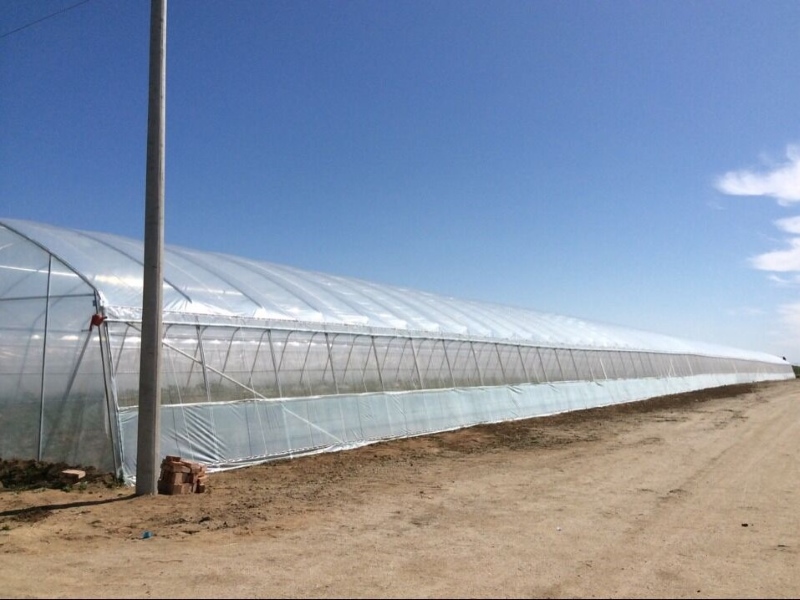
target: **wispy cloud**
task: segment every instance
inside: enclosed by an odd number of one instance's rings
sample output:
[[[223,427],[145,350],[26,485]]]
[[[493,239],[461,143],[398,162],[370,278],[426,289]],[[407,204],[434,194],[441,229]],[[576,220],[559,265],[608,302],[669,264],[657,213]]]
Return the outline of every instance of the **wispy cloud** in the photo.
[[[769,165],[760,170],[741,170],[728,172],[716,179],[715,188],[723,194],[749,196],[761,196],[773,198],[782,206],[788,206],[800,201],[800,145],[788,145],[786,152],[786,160],[779,164]],[[749,263],[753,268],[769,272],[768,279],[776,285],[782,287],[794,287],[800,285],[800,215],[776,220],[773,224],[788,236],[786,248],[764,253],[750,258]],[[780,325],[773,335],[778,343],[794,352],[800,354],[800,302],[795,302],[778,306],[778,319]]]
[[[723,193],[732,195],[762,196],[776,198],[779,204],[787,206],[795,202],[800,202],[800,145],[790,144],[786,150],[786,161],[760,172],[749,170],[730,171],[717,179],[716,188]],[[749,258],[749,262],[752,267],[761,270],[775,272],[800,272],[800,237],[793,237],[788,240],[789,248],[769,252]],[[777,228],[789,234],[800,236],[800,216],[779,219],[774,222]],[[774,276],[773,281],[780,284],[786,284],[790,281]]]
[[[789,272],[800,271],[800,238],[794,238],[789,241],[790,247],[785,250],[778,250],[766,253],[750,258],[749,263],[756,269],[775,272]]]
[[[780,276],[773,273],[767,276],[768,280],[771,281],[780,287],[789,287],[798,285],[799,282],[797,276],[789,278]]]
[[[780,229],[789,233],[800,234],[800,216],[791,217],[780,219],[774,222],[776,226]]]
[[[775,272],[800,272],[800,237],[791,237],[788,241],[789,247],[782,250],[775,250],[749,258],[749,262],[752,267],[761,270]],[[781,219],[775,221],[775,226],[789,234],[800,235],[800,215]],[[776,275],[770,275],[770,280],[780,285],[785,285],[798,282],[797,276],[790,279],[782,278]]]
[[[795,202],[800,202],[800,146],[789,145],[786,152],[787,161],[770,169],[764,171],[742,170],[727,172],[716,180],[715,187],[723,193],[731,195],[756,196],[765,196],[777,199],[778,203],[785,206]]]

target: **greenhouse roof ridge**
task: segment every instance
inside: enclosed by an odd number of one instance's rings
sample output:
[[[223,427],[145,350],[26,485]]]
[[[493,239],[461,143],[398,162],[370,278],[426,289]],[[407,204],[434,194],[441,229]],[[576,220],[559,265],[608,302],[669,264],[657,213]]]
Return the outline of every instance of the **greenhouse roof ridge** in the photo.
[[[766,362],[785,362],[779,356],[685,339],[567,316],[490,303],[456,298],[233,256],[165,245],[163,306],[165,313],[228,324],[235,321],[309,327],[357,332],[364,331],[439,337],[473,338],[504,343],[521,343],[534,345],[679,353],[759,360]],[[106,317],[127,320],[141,314],[143,259],[143,241],[105,233],[63,228],[32,221],[0,218],[0,227],[17,236],[16,243],[31,243],[57,258],[96,290]]]

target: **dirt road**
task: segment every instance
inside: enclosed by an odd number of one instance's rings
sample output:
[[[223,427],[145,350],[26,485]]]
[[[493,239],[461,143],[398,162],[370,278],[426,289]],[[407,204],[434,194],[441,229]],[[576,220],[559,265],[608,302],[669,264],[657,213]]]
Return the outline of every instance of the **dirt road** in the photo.
[[[207,598],[212,597],[692,597],[800,597],[800,380],[729,388],[547,418],[472,429],[210,475],[210,492],[188,496],[133,497],[131,489],[92,483],[83,489],[0,491],[0,597],[120,598],[125,597]]]

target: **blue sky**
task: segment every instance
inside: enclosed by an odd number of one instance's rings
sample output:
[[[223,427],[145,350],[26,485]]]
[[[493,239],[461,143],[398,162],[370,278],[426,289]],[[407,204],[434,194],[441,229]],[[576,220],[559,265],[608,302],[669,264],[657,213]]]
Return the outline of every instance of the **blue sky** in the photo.
[[[776,354],[800,363],[800,78],[798,74],[800,3],[793,1],[626,2],[542,1],[363,1],[168,0],[165,242],[471,299],[508,304]],[[73,0],[2,0],[0,8],[0,216],[143,237],[149,24],[149,1]]]

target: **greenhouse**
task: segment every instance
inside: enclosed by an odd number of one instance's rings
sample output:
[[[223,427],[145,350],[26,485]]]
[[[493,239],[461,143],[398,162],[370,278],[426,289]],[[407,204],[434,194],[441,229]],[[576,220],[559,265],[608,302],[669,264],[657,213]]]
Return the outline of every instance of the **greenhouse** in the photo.
[[[216,470],[493,422],[533,417],[730,384],[794,378],[791,365],[780,357],[512,307],[463,300],[225,255],[167,246],[164,261],[162,365],[161,452],[203,463]],[[92,466],[114,472],[132,483],[136,472],[137,418],[142,291],[143,242],[103,233],[69,230],[32,221],[0,220],[0,456]]]

